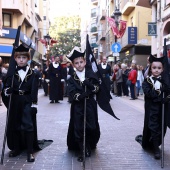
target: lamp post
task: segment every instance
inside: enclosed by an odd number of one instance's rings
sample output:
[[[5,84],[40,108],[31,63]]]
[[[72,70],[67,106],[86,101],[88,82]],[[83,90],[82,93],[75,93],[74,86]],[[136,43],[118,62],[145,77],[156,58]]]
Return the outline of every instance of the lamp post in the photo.
[[[116,28],[119,29],[118,26],[119,28],[119,19],[122,14],[117,7],[116,7],[115,11],[111,17],[115,19]],[[117,37],[115,34],[115,44],[117,41]],[[114,62],[116,65],[116,55],[114,58]]]
[[[49,49],[50,43],[51,38],[49,34],[45,35],[44,37],[46,44],[45,44],[47,48],[47,52],[46,56],[47,54],[47,60],[49,65],[49,54],[50,56],[49,52],[50,48]]]

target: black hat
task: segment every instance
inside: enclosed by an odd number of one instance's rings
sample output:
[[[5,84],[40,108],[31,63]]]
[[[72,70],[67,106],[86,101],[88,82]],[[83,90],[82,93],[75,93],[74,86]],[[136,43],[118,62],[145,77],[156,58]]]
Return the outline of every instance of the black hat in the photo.
[[[151,54],[150,53],[149,62],[151,63],[155,62],[159,62],[163,63],[164,59],[164,57],[163,57],[158,58],[156,57]]]
[[[79,48],[80,47],[75,46],[72,51],[71,51],[69,55],[67,55],[67,58],[72,61],[76,58],[80,57],[84,57],[85,53],[85,52],[82,53]]]
[[[15,49],[15,52],[29,52],[29,47],[28,46],[26,47],[27,46],[23,44],[19,44],[21,45],[19,46]]]

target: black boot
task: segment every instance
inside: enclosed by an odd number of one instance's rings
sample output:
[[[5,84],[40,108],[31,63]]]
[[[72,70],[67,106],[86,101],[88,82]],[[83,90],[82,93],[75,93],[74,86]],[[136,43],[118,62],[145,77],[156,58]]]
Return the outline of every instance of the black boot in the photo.
[[[34,132],[26,132],[26,138],[27,142],[26,140],[27,144],[27,161],[30,162],[34,162],[35,160],[33,153],[33,148],[34,136]]]
[[[154,153],[154,158],[156,159],[160,159],[160,151],[158,143],[158,141],[153,141],[153,145]]]

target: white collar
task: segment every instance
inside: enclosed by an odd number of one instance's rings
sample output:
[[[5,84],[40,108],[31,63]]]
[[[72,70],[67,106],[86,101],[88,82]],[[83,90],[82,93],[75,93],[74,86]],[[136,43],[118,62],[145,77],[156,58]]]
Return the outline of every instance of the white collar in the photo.
[[[54,68],[57,68],[59,65],[59,63],[55,64],[57,63],[54,62],[52,63]]]
[[[76,70],[76,73],[80,80],[83,81],[85,80],[85,68],[84,70],[80,72],[81,71]]]

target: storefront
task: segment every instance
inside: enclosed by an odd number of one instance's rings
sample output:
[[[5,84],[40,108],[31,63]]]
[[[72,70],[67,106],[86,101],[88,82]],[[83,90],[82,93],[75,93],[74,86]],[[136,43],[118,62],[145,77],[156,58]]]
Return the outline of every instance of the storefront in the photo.
[[[17,31],[17,29],[9,28],[3,28],[2,31],[2,37],[0,39],[0,56],[2,59],[4,64],[5,63],[9,63],[10,58],[12,53],[13,47],[12,43],[13,44],[14,43]],[[36,44],[28,37],[23,33],[21,31],[20,36],[20,42],[26,44],[28,46],[32,45],[31,46],[30,49],[31,55],[31,59],[36,61],[33,62],[39,65],[40,63],[41,65],[41,61],[42,55],[40,53],[36,51]]]

